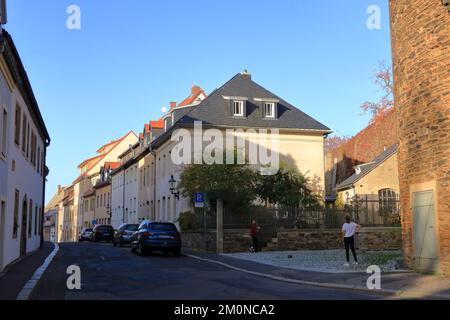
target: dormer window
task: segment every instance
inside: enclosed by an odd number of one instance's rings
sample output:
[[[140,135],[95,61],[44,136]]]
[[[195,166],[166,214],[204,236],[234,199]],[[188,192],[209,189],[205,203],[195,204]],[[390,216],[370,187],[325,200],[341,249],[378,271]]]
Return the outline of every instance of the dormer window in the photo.
[[[264,103],[264,116],[267,118],[275,118],[275,103],[269,102],[271,103]]]
[[[233,104],[233,114],[234,116],[243,117],[244,115],[244,102],[242,101],[234,101]]]

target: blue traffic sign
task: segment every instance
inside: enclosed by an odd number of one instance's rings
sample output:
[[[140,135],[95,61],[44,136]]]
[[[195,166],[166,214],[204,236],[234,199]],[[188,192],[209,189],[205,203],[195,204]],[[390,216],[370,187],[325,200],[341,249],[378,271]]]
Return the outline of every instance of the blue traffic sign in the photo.
[[[204,205],[204,193],[200,192],[197,192],[195,195],[195,207],[203,207]]]

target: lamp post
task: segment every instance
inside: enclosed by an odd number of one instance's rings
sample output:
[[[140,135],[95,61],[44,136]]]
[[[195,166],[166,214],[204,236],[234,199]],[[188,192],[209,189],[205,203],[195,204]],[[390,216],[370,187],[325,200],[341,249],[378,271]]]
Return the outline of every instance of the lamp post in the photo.
[[[169,189],[172,195],[178,200],[179,200],[180,193],[176,186],[177,181],[174,178],[172,174],[171,177],[168,182],[169,184]]]

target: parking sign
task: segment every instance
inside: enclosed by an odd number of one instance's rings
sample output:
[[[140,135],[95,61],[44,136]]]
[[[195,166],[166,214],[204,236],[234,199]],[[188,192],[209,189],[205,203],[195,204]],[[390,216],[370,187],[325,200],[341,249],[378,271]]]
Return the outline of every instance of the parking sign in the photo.
[[[204,193],[198,192],[195,195],[195,207],[198,208],[203,208],[204,206]]]

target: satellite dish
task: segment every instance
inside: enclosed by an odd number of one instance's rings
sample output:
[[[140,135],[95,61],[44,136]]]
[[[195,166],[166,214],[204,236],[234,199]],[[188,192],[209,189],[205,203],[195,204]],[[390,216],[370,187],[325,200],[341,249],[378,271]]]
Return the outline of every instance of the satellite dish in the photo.
[[[167,108],[166,107],[162,107],[162,111],[163,113],[167,113]]]

